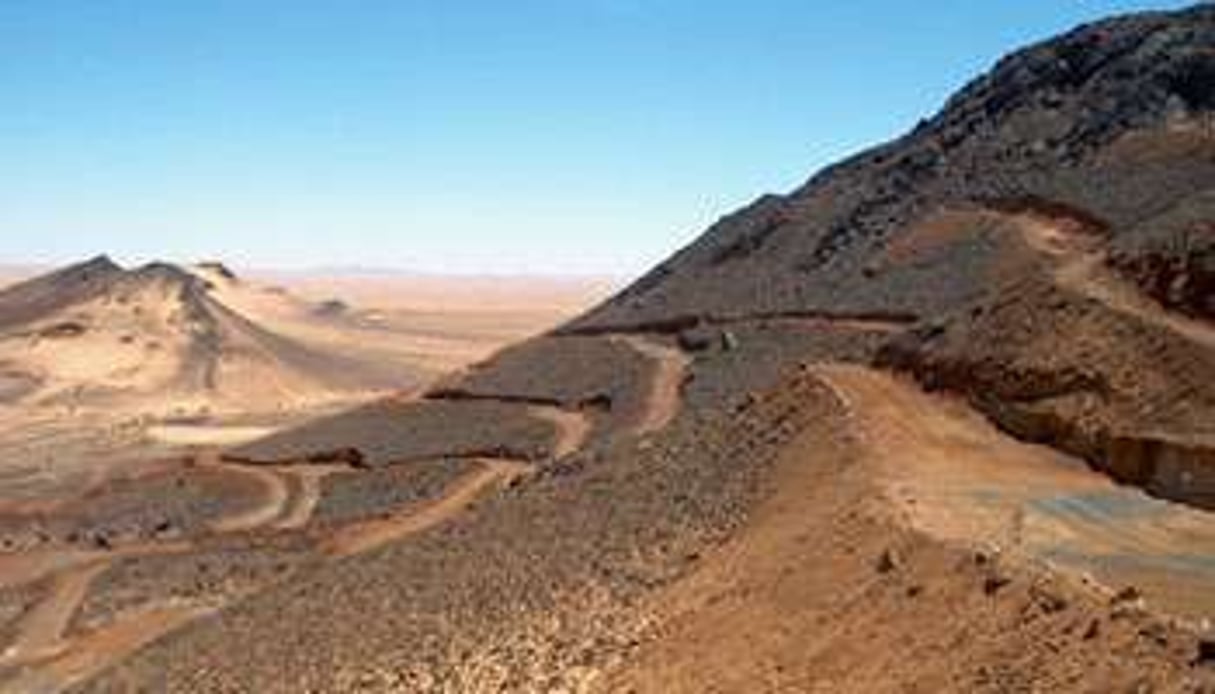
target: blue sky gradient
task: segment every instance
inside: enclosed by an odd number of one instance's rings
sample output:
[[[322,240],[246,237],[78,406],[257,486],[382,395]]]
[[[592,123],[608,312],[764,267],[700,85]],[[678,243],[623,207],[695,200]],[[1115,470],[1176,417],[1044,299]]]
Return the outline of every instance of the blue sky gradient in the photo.
[[[714,219],[765,192],[786,192],[835,159],[898,134],[938,108],[949,94],[1010,49],[1114,12],[1181,7],[1187,3],[1060,0],[901,2],[893,0],[712,2],[685,0],[347,0],[4,0],[0,13],[0,262],[63,262],[106,250],[122,260],[221,258],[242,267],[357,266],[465,273],[636,274],[696,236]]]

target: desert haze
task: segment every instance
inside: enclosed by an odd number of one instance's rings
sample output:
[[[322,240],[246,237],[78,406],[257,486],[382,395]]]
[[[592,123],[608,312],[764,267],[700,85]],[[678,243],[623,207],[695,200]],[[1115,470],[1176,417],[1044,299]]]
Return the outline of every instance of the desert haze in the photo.
[[[16,692],[1215,692],[1215,9],[1214,5],[1103,18],[1006,55],[900,137],[820,170],[792,192],[758,196],[616,293],[607,280],[235,271],[221,263],[118,265],[105,255],[56,269],[11,269],[0,293],[0,690]]]

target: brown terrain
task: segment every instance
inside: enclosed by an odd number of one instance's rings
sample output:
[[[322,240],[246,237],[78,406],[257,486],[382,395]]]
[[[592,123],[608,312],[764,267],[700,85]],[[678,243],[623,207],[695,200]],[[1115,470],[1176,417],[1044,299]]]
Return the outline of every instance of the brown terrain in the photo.
[[[125,271],[104,256],[50,273],[10,267],[0,292],[0,451],[9,462],[2,471],[5,497],[40,496],[60,482],[71,489],[135,460],[167,455],[184,447],[240,444],[326,412],[338,411],[379,394],[415,392],[441,374],[487,356],[502,345],[543,331],[574,312],[574,306],[603,288],[599,282],[512,279],[478,281],[494,287],[495,301],[477,304],[454,297],[445,315],[439,315],[426,292],[412,293],[421,281],[407,276],[347,277],[330,279],[332,294],[321,294],[326,279],[302,274],[273,277],[279,284],[241,278],[216,262],[184,268],[160,263]],[[423,286],[436,295],[441,281],[429,278]],[[447,279],[453,288],[477,280]]]
[[[1078,692],[1215,692],[1215,128],[1215,7],[1100,21],[1008,56],[905,136],[826,169],[789,195],[771,195],[730,216],[626,290],[566,324],[455,368],[428,387],[327,410],[311,420],[117,468],[123,474],[89,475],[79,496],[16,495],[0,517],[11,536],[0,559],[0,682],[11,691],[163,691]],[[251,348],[204,371],[205,396],[168,365],[154,387],[222,411],[227,367],[239,400],[256,368],[273,395],[335,392],[391,363],[368,358],[394,341],[368,338],[363,351],[278,346],[328,344],[315,323],[289,328],[285,310],[245,323],[255,302],[214,279],[201,304],[224,344],[260,344],[280,361]],[[52,346],[124,325],[91,302],[87,311],[45,305],[11,289],[0,301],[12,324]],[[11,392],[80,407],[131,385],[84,357],[63,357],[75,384],[60,401],[69,377],[13,368]],[[163,336],[166,354],[202,349],[179,335]],[[75,293],[114,269],[93,262]],[[318,314],[347,316],[349,307],[327,305]],[[333,370],[337,358],[372,366]]]

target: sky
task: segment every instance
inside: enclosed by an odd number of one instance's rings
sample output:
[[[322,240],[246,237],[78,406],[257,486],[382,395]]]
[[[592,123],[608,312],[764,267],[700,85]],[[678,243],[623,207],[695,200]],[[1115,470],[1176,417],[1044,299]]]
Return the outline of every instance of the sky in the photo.
[[[836,159],[898,135],[939,108],[948,95],[1009,50],[1107,14],[1187,4],[1096,0],[1020,0],[1009,2],[870,0],[824,3],[795,0],[172,0],[0,0],[0,263],[62,263],[106,251],[121,261],[222,259],[237,267],[398,269],[439,273],[635,275],[696,237],[717,218],[766,192],[787,192]]]

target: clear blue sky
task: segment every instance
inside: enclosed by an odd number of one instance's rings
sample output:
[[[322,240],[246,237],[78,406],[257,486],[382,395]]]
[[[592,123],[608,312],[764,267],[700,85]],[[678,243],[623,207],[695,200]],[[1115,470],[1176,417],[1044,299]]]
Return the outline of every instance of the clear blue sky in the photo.
[[[786,191],[838,157],[901,133],[1005,51],[1105,14],[1185,4],[1086,0],[946,1],[851,0],[847,2],[659,0],[1,0],[0,10],[0,262],[58,262],[105,250],[126,261],[212,257],[260,267],[371,266],[462,272],[637,273],[700,233],[712,220],[762,193]]]

